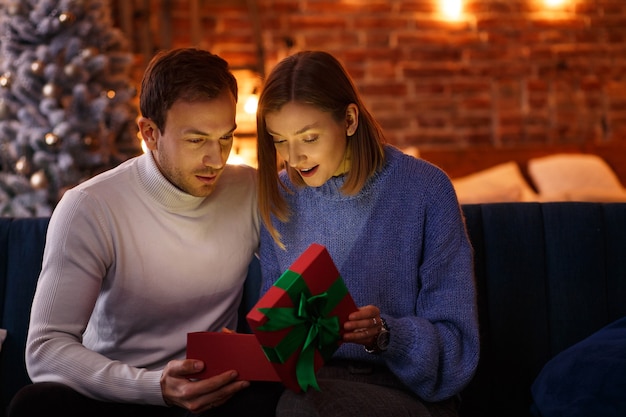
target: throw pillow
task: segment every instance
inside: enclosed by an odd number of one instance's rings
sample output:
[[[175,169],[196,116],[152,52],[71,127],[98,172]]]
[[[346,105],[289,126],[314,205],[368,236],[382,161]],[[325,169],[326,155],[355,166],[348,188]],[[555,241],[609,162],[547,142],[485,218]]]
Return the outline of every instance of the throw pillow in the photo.
[[[532,412],[536,417],[622,417],[626,415],[626,317],[623,317],[555,356],[543,368],[531,387],[533,401]]]
[[[457,194],[460,204],[484,203],[501,202],[537,201],[537,195],[528,184],[524,178],[518,165],[513,161],[509,161],[492,167],[463,177],[458,177],[451,180]]]
[[[570,195],[578,190],[593,190],[604,193],[603,195],[613,194],[618,195],[625,192],[617,176],[612,169],[601,157],[591,154],[556,154],[548,156],[529,160],[528,165],[528,172],[540,195],[553,197],[561,195],[566,196],[562,200],[574,200],[581,198]]]

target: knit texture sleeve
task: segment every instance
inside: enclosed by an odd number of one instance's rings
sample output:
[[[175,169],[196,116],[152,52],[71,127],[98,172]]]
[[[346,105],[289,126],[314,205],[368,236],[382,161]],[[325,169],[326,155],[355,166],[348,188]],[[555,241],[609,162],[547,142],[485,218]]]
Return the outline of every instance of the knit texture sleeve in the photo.
[[[82,345],[82,334],[87,325],[98,296],[107,261],[113,256],[107,228],[103,226],[96,210],[85,210],[90,204],[85,201],[85,194],[70,189],[53,214],[46,239],[56,245],[46,245],[42,270],[33,304],[26,353],[26,365],[32,381],[54,381],[63,383],[88,396],[98,399],[164,405],[160,387],[160,371],[150,371],[112,360]]]
[[[429,401],[438,401],[455,395],[467,385],[475,373],[479,355],[479,343],[475,285],[474,281],[472,252],[461,211],[451,184],[446,176],[435,171],[431,187],[426,190],[423,208],[423,239],[421,259],[418,271],[419,292],[415,301],[415,314],[388,318],[392,334],[390,349],[382,356],[389,367],[402,381],[422,398]]]

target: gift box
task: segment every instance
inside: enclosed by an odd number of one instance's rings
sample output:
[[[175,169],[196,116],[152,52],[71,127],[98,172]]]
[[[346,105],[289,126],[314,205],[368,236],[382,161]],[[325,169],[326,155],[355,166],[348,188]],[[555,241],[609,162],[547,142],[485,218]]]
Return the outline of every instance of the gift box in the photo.
[[[342,342],[343,326],[349,314],[358,310],[333,261],[325,247],[314,243],[289,267],[251,310],[246,318],[265,355],[286,387],[296,392],[307,391],[309,387],[319,390],[316,378],[317,371],[333,354]]]
[[[204,370],[189,377],[193,378],[202,379],[214,376],[230,370],[236,370],[238,374],[238,380],[257,381],[280,381],[276,371],[267,359],[255,335],[227,332],[193,332],[187,334],[187,347],[186,354],[187,358],[202,360],[205,364]]]

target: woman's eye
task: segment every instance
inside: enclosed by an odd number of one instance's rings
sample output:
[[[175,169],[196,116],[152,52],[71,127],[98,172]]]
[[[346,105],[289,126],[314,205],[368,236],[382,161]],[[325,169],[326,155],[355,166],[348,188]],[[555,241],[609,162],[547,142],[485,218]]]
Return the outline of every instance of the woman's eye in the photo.
[[[286,143],[286,140],[278,138],[273,138],[273,141],[274,145],[278,145]]]
[[[316,136],[311,136],[304,139],[303,141],[306,143],[310,143],[314,142],[318,140],[319,136],[315,135]]]
[[[232,139],[233,139],[234,135],[233,134],[229,134],[227,135],[226,135],[220,138],[220,140],[228,141]]]

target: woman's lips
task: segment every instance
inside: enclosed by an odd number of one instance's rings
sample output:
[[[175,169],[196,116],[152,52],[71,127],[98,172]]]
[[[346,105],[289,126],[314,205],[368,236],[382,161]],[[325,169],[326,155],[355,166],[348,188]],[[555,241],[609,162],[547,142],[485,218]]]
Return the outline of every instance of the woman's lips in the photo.
[[[300,173],[302,177],[310,177],[314,175],[318,169],[319,166],[316,166],[312,168],[307,170],[299,170]]]

